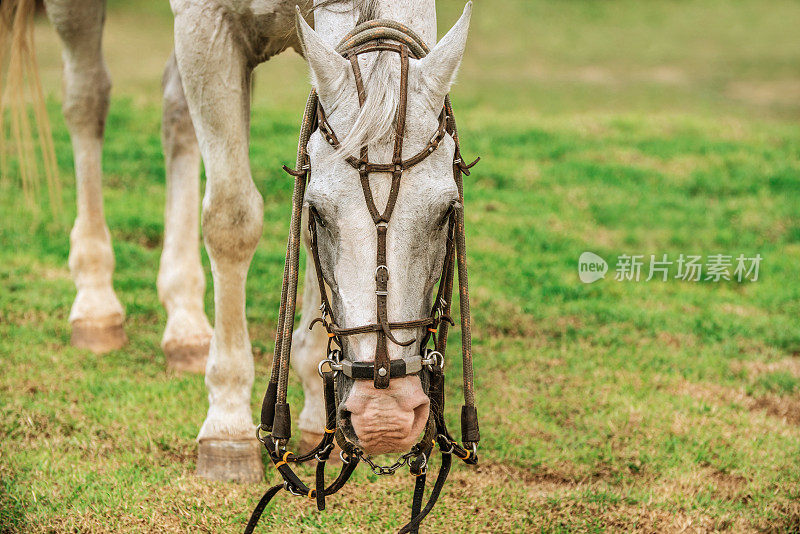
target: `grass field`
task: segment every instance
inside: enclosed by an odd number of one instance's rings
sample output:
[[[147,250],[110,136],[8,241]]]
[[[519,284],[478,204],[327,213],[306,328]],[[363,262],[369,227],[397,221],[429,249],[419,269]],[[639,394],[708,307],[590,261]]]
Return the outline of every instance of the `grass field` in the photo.
[[[465,155],[484,157],[465,184],[478,400],[483,434],[481,464],[474,470],[458,464],[424,531],[461,532],[747,531],[800,532],[800,195],[800,43],[795,37],[800,5],[792,1],[477,1],[467,59],[453,94]],[[154,290],[163,228],[164,171],[159,138],[158,76],[169,52],[171,19],[164,2],[133,6],[118,0],[111,3],[106,41],[109,66],[115,81],[104,159],[106,210],[117,260],[115,286],[128,314],[129,346],[102,357],[70,347],[67,318],[74,291],[67,267],[68,231],[74,211],[71,149],[58,104],[58,45],[52,30],[43,20],[37,32],[43,75],[49,92],[67,213],[59,220],[24,206],[15,174],[0,180],[0,531],[39,532],[200,532],[240,531],[265,486],[212,483],[195,479],[196,436],[207,406],[202,376],[168,374],[159,345],[165,318]],[[279,165],[293,161],[298,121],[308,84],[301,59],[286,54],[259,68],[252,124],[252,169],[265,203],[265,232],[250,270],[247,310],[256,361],[255,409],[265,384],[270,362],[292,186]],[[412,484],[407,475],[378,480],[361,468],[352,483],[320,514],[308,502],[281,495],[264,517],[277,532],[383,532],[400,526],[408,514]],[[757,282],[618,282],[613,279],[614,260],[622,254],[667,254],[674,260],[681,254],[763,256]],[[578,281],[578,256],[592,250],[611,263],[607,278],[587,286]],[[455,428],[460,397],[458,358],[451,357],[448,376],[449,422]],[[440,25],[444,29],[461,9],[458,1],[440,0]],[[290,402],[301,403],[301,389],[294,379]],[[450,354],[459,354],[457,329]]]

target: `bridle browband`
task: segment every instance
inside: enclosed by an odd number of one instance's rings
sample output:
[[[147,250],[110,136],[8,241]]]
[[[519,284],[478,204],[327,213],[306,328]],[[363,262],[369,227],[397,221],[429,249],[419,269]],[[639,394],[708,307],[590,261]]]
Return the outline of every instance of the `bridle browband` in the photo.
[[[462,173],[468,175],[479,158],[467,166],[461,158],[458,137],[449,97],[445,98],[437,130],[423,149],[410,158],[402,159],[408,91],[409,57],[420,59],[428,53],[428,48],[418,35],[406,26],[391,20],[374,20],[359,25],[346,35],[336,50],[351,62],[358,93],[359,105],[363,107],[366,97],[358,56],[367,52],[388,51],[399,53],[401,62],[400,91],[392,163],[370,163],[367,146],[361,147],[360,157],[348,156],[345,161],[358,171],[366,204],[377,231],[376,280],[376,323],[341,329],[335,322],[322,275],[317,240],[317,216],[310,207],[308,219],[311,252],[321,295],[321,315],[310,326],[321,323],[328,333],[327,358],[319,363],[319,373],[323,380],[326,415],[325,431],[319,444],[303,455],[296,455],[284,448],[291,435],[291,415],[286,398],[299,269],[300,226],[305,188],[310,176],[310,160],[306,144],[316,129],[334,149],[340,148],[339,140],[327,120],[316,93],[312,90],[306,105],[298,146],[297,169],[283,168],[295,178],[292,214],[283,281],[272,372],[262,405],[261,422],[256,434],[285,481],[266,491],[251,516],[244,533],[253,532],[268,502],[282,489],[315,500],[319,510],[325,509],[325,497],[337,492],[347,482],[359,461],[364,460],[377,475],[389,475],[406,464],[416,478],[411,519],[399,532],[417,532],[419,525],[435,504],[449,472],[453,454],[469,464],[477,464],[477,444],[480,439],[474,395],[470,321],[464,230]],[[436,296],[429,317],[403,322],[389,322],[387,314],[389,268],[386,259],[386,234],[398,195],[403,171],[419,163],[436,150],[445,135],[451,135],[455,144],[453,172],[461,203],[447,215],[448,225],[445,256]],[[358,446],[347,439],[337,421],[338,392],[334,379],[339,372],[353,380],[372,380],[376,389],[388,388],[391,379],[423,372],[427,374],[430,413],[423,438],[392,466],[378,466]],[[454,323],[449,315],[455,268],[458,272],[462,335],[462,355],[465,402],[461,412],[462,446],[451,437],[444,420],[444,357],[449,326]],[[374,362],[353,362],[342,358],[342,337],[373,332],[378,334]],[[407,347],[418,340],[398,341],[392,330],[427,328],[420,340],[420,355],[390,360],[386,340]],[[375,205],[369,181],[370,173],[392,173],[392,179],[388,202],[381,213]],[[427,504],[422,507],[428,462],[435,440],[442,454],[442,463]],[[324,480],[325,465],[333,449],[335,439],[342,450],[342,470],[333,483],[326,487]],[[313,459],[318,460],[314,488],[307,487],[291,469],[289,463],[301,463]],[[433,350],[426,348],[430,339],[434,342]]]

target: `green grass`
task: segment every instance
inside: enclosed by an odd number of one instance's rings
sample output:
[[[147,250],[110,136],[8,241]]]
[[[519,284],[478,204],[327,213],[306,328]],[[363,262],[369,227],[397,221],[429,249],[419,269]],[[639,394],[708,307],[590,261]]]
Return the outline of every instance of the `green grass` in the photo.
[[[797,281],[800,247],[800,102],[785,95],[796,84],[800,45],[790,37],[800,10],[794,2],[568,2],[520,2],[477,3],[469,54],[453,94],[465,155],[484,158],[465,183],[477,390],[482,429],[481,464],[475,471],[459,464],[424,530],[452,532],[800,531],[800,290]],[[206,393],[202,377],[168,374],[158,345],[165,319],[154,289],[163,227],[163,159],[160,153],[157,61],[121,63],[125,44],[158,33],[151,55],[168,54],[169,13],[162,8],[146,15],[149,24],[125,30],[125,23],[144,15],[119,3],[109,12],[109,64],[116,81],[104,154],[106,211],[117,261],[115,288],[128,313],[129,346],[102,357],[70,347],[67,318],[74,291],[66,265],[74,197],[71,148],[56,99],[50,101],[67,212],[60,221],[24,206],[15,174],[0,183],[0,499],[0,531],[240,531],[265,485],[212,484],[195,478],[196,435],[206,413]],[[265,201],[265,232],[250,269],[247,310],[256,361],[255,410],[266,382],[276,317],[292,185],[279,166],[294,159],[297,125],[307,83],[301,60],[287,55],[260,67],[253,115],[251,152],[253,175]],[[360,468],[353,483],[320,514],[309,503],[282,495],[264,514],[267,525],[277,531],[383,532],[398,527],[408,515],[412,483],[406,475],[379,481]],[[758,282],[615,282],[612,269],[619,254],[757,254],[764,256]],[[611,263],[607,279],[586,286],[577,279],[577,256],[589,249]],[[456,329],[448,362],[448,422],[457,429],[460,370]],[[39,27],[44,80],[55,95],[58,60],[49,27]],[[442,28],[453,20],[461,5],[451,0],[439,2]],[[302,391],[293,376],[290,402],[298,407]],[[206,310],[214,317],[209,290]]]

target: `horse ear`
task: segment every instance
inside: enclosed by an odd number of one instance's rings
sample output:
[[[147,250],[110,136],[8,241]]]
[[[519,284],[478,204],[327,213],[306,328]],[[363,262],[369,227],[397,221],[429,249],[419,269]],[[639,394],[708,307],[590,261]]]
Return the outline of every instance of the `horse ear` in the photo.
[[[431,92],[432,99],[437,102],[443,99],[449,91],[451,86],[454,81],[464,53],[471,15],[472,7],[472,0],[466,4],[461,17],[447,33],[420,62],[422,79]]]
[[[346,80],[346,74],[350,64],[314,31],[307,23],[301,13],[300,8],[296,6],[296,27],[303,54],[309,64],[313,85],[320,94],[337,94],[341,88],[341,84]]]

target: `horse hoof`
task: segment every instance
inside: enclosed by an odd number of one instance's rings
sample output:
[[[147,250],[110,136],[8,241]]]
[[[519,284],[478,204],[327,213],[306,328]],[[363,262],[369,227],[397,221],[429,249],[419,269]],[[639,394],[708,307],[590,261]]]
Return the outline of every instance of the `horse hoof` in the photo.
[[[126,344],[128,340],[124,330],[123,323],[104,325],[91,322],[78,320],[71,323],[71,344],[75,347],[83,349],[87,349],[97,354],[101,354],[121,348]]]
[[[175,343],[168,343],[164,345],[163,350],[165,354],[168,368],[181,372],[198,373],[204,373],[208,356],[210,343],[208,342],[197,344],[190,344],[186,345]]]
[[[300,454],[304,454],[312,450],[319,444],[322,439],[323,435],[311,432],[304,431],[302,433],[300,442],[298,446],[298,450]],[[328,464],[337,464],[341,463],[341,459],[340,455],[341,449],[334,441],[334,447],[328,459]]]
[[[243,483],[253,483],[260,482],[263,477],[263,467],[261,457],[261,444],[255,440],[226,441],[218,440],[206,440],[199,442],[198,457],[196,472],[199,477],[210,480]]]

